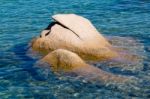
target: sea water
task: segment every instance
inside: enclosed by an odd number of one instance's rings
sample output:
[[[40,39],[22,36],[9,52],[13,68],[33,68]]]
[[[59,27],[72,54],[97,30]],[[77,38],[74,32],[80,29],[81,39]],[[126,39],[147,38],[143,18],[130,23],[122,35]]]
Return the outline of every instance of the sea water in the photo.
[[[149,99],[150,97],[150,0],[0,0],[0,99]],[[69,77],[65,75],[56,75],[52,72],[50,68],[44,66],[40,67],[36,66],[39,59],[38,55],[35,53],[28,53],[30,48],[28,45],[32,39],[34,37],[38,36],[43,29],[52,21],[51,16],[59,13],[74,13],[88,18],[101,33],[112,42],[113,45],[126,49],[131,53],[140,56],[139,62],[135,64],[125,63],[105,62],[101,62],[95,65],[96,66],[108,72],[111,72],[117,75],[122,75],[131,78],[136,79],[131,82],[127,84],[113,84],[92,82],[88,82],[83,79],[78,79],[75,77]]]

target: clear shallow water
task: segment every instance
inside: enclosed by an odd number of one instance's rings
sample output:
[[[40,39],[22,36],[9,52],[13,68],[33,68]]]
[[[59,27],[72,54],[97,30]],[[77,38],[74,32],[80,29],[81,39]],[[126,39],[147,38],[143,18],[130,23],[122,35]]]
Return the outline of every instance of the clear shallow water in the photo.
[[[99,1],[95,0],[46,0],[43,1],[31,0],[26,1],[20,0],[0,0],[0,98],[5,99],[7,98],[12,99],[28,98],[45,99],[60,99],[73,98],[77,99],[81,98],[90,99],[128,99],[132,98],[139,99],[146,99],[150,98],[150,44],[150,2],[147,0],[103,0]],[[137,83],[133,83],[121,85],[112,85],[96,83],[89,83],[83,80],[79,80],[73,77],[59,76],[54,75],[49,68],[40,68],[36,66],[38,58],[34,58],[27,54],[28,48],[28,44],[32,38],[38,35],[48,24],[51,21],[50,16],[58,13],[75,13],[83,16],[91,20],[94,25],[106,36],[114,38],[116,39],[112,41],[118,43],[118,45],[131,50],[131,52],[135,53],[143,57],[142,61],[135,65],[125,64],[121,64],[105,62],[100,63],[98,66],[102,68],[107,71],[128,76],[132,76],[138,78]],[[119,39],[116,42],[115,40],[120,37],[125,37],[123,41]],[[122,66],[122,68],[118,68],[113,66]],[[110,65],[110,68],[106,67]]]

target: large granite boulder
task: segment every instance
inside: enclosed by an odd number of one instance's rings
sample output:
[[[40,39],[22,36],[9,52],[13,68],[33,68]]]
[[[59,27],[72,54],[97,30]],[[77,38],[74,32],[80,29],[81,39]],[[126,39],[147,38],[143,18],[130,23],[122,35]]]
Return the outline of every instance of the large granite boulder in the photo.
[[[111,45],[102,35],[102,34],[97,31],[97,30],[88,19],[85,18],[74,14],[58,14],[51,17],[55,20],[55,21],[50,24],[46,29],[42,31],[40,37],[37,37],[34,41],[33,39],[32,47],[33,49],[46,54],[54,50],[59,49],[66,49],[76,53],[81,57],[85,59],[92,60],[101,60],[110,59],[118,56],[118,54],[113,50]]]
[[[64,72],[71,72],[84,77],[88,79],[89,80],[93,80],[112,81],[123,82],[127,81],[127,78],[114,75],[112,73],[108,73],[92,65],[87,64],[85,61],[95,62],[105,60],[119,59],[136,60],[136,58],[131,55],[124,55],[119,53],[120,49],[114,49],[112,46],[104,36],[100,33],[97,30],[88,19],[85,18],[74,14],[58,14],[51,17],[55,20],[46,28],[46,29],[41,32],[40,36],[36,38],[33,40],[31,45],[33,50],[43,53],[44,57],[39,61],[45,62],[50,64],[52,70],[55,72],[63,71]]]

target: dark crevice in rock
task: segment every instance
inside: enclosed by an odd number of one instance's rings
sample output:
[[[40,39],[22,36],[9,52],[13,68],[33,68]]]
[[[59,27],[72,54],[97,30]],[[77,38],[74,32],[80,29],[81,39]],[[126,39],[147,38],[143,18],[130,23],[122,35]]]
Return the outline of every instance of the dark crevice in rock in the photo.
[[[46,37],[49,33],[50,35],[50,31],[46,33],[45,35]]]
[[[62,24],[58,22],[52,22],[43,30],[51,30],[52,27],[56,24],[57,24],[63,27],[64,28],[65,28],[71,31],[79,38],[80,38],[80,36],[70,29]],[[49,32],[44,35],[46,36],[52,31],[49,31]]]
[[[53,26],[58,23],[56,22],[52,22],[43,30],[51,30],[52,26]]]

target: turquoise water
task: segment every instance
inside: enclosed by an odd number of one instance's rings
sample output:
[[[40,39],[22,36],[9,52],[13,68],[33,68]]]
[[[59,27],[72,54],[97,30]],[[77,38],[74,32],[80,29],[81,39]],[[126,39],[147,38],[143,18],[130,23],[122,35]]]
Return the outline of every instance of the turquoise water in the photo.
[[[150,0],[84,0],[20,0],[0,0],[0,99],[21,99],[25,98],[32,99],[132,99],[150,99]],[[135,53],[142,57],[141,61],[137,65],[125,64],[121,64],[106,62],[99,63],[98,66],[103,69],[107,71],[131,77],[136,78],[135,83],[123,84],[110,84],[94,83],[88,82],[83,79],[78,79],[74,77],[70,77],[61,75],[56,75],[48,68],[42,68],[37,66],[38,57],[28,53],[29,47],[28,45],[32,38],[39,35],[39,34],[51,21],[51,16],[58,13],[75,13],[85,17],[91,20],[98,30],[102,32],[102,34],[111,39],[115,46],[119,46],[125,48],[129,50],[133,53]]]

